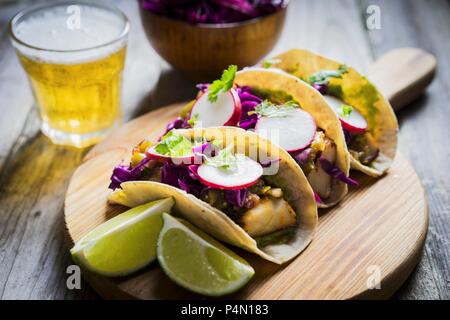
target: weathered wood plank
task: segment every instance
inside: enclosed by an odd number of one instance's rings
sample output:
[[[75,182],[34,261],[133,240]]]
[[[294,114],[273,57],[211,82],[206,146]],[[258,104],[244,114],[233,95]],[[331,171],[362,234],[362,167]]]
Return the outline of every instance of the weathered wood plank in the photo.
[[[14,158],[9,161],[4,170],[1,178],[0,197],[1,206],[0,223],[1,244],[0,259],[2,267],[0,271],[0,295],[3,299],[30,298],[56,298],[48,294],[62,294],[58,286],[66,282],[52,281],[52,277],[57,276],[58,281],[65,273],[65,266],[58,261],[68,262],[67,250],[61,250],[64,246],[64,232],[61,215],[62,211],[62,199],[64,195],[67,181],[70,177],[71,171],[80,161],[86,151],[70,149],[54,146],[42,135],[33,136],[38,126],[37,116],[31,112],[20,137],[28,142],[18,150],[13,150]],[[41,290],[39,281],[50,289],[43,296],[32,293]]]
[[[25,74],[20,67],[19,63],[16,58],[14,51],[10,44],[8,34],[5,32],[0,33],[0,97],[0,105],[2,112],[0,119],[0,135],[2,138],[2,142],[0,145],[0,172],[3,164],[10,153],[10,150],[16,142],[21,132],[29,112],[32,108],[33,103],[33,99],[26,80]]]
[[[333,1],[291,1],[285,28],[279,42],[273,50],[274,53],[280,53],[291,48],[307,48],[311,50],[337,60],[348,63],[364,72],[372,61],[372,55],[367,40],[366,31],[362,28],[360,8],[356,0],[335,0]]]
[[[137,1],[121,0],[115,0],[115,5],[121,9],[128,17],[130,21],[131,27],[128,44],[126,64],[124,75],[123,102],[124,120],[126,121],[137,116],[165,105],[187,100],[192,98],[195,93],[194,87],[190,81],[182,77],[180,73],[174,70],[163,60],[158,55],[152,48],[144,33],[140,19]],[[109,3],[112,1],[103,1]]]
[[[365,0],[362,5],[377,4],[381,9],[382,29],[369,31],[369,36],[373,51],[376,56],[396,47],[415,46],[423,48],[436,55],[439,64],[437,78],[425,97],[399,113],[401,128],[399,139],[399,147],[411,160],[428,194],[430,215],[430,224],[424,259],[408,282],[396,297],[402,299],[450,299],[450,215],[449,194],[450,188],[449,175],[447,171],[449,154],[446,141],[450,135],[448,108],[450,81],[450,61],[447,56],[450,51],[450,7],[449,1],[431,1],[409,0],[393,1],[381,0],[371,1]]]
[[[87,151],[53,146],[39,131],[38,115],[33,103],[32,95],[24,72],[21,68],[10,44],[5,28],[12,15],[30,3],[2,5],[0,20],[2,28],[0,43],[0,102],[2,109],[0,120],[0,134],[2,141],[0,148],[0,245],[0,297],[4,299],[75,299],[96,296],[88,286],[84,284],[82,292],[66,290],[66,266],[72,263],[68,252],[62,215],[64,195],[69,178]],[[124,81],[123,113],[126,120],[159,106],[176,101],[182,101],[193,95],[194,91],[190,83],[172,70],[157,55],[151,48],[142,30],[136,2],[120,0],[115,3],[130,17],[131,29]]]
[[[377,56],[391,48],[402,45],[418,45],[439,55],[442,70],[428,97],[400,115],[402,125],[401,148],[413,161],[428,190],[432,218],[429,239],[423,261],[410,282],[399,294],[398,298],[449,298],[449,259],[448,246],[449,184],[442,171],[449,153],[440,147],[448,136],[448,118],[443,117],[450,86],[445,78],[450,72],[447,58],[450,44],[441,39],[449,39],[449,14],[448,1],[360,1],[356,0],[318,1],[292,0],[284,33],[273,52],[277,53],[293,47],[306,47],[351,64],[364,71],[369,64],[373,54]],[[29,2],[0,4],[0,140],[0,297],[36,299],[75,299],[97,297],[85,284],[82,291],[67,291],[65,269],[71,262],[64,239],[62,216],[62,205],[68,179],[86,151],[53,146],[38,131],[38,121],[25,75],[18,63],[4,29],[10,17]],[[150,46],[142,30],[137,8],[137,1],[115,0],[116,4],[130,17],[131,29],[124,81],[124,119],[129,119],[158,107],[191,98],[194,91],[191,83],[167,65]],[[361,18],[366,6],[374,2],[381,4],[383,15],[383,30],[369,34],[371,47]]]

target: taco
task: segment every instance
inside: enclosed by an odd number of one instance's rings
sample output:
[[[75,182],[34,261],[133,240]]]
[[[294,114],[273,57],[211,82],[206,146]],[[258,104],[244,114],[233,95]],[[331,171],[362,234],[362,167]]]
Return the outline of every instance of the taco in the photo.
[[[163,136],[157,144],[143,142],[134,149],[131,164],[127,166],[117,166],[112,174],[110,187],[115,190],[109,197],[110,203],[133,207],[157,199],[171,197],[175,198],[174,214],[184,218],[217,239],[257,254],[263,258],[278,264],[287,262],[303,251],[312,239],[317,223],[317,207],[312,189],[298,166],[285,151],[254,133],[237,128],[222,127],[202,129],[178,129],[172,130]]]
[[[328,59],[305,50],[294,49],[280,55],[264,63],[265,67],[281,69],[307,82],[324,96],[331,107],[336,113],[340,120],[344,133],[348,150],[350,155],[352,168],[374,177],[382,176],[390,167],[396,154],[398,125],[396,117],[392,108],[389,103],[371,82],[352,68],[338,62]]]
[[[237,126],[246,130],[253,131],[275,143],[287,151],[300,166],[312,187],[320,207],[329,207],[338,203],[346,194],[348,190],[347,185],[357,185],[357,182],[349,178],[350,162],[343,133],[337,117],[320,94],[310,86],[297,78],[281,71],[258,68],[250,68],[237,72],[237,67],[231,66],[223,74],[221,79],[209,84],[199,85],[200,92],[196,100],[187,105],[181,114],[180,118],[169,124],[168,129],[174,128],[220,126]]]

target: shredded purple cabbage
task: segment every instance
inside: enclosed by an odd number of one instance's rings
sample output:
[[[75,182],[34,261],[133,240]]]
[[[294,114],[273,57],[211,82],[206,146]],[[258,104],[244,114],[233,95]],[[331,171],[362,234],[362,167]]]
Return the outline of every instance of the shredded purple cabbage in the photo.
[[[243,120],[239,123],[239,127],[245,130],[247,130],[254,129],[257,123],[257,118],[252,118],[250,119]]]
[[[203,185],[199,180],[197,171],[198,169],[198,165],[182,166],[177,166],[168,162],[162,167],[161,176],[161,182],[183,190],[197,197],[199,197],[209,190],[213,190],[213,188]],[[242,209],[245,205],[246,199],[248,195],[248,189],[243,189],[239,190],[224,190],[225,201],[234,206]]]
[[[236,207],[241,208],[245,206],[246,199],[248,195],[248,189],[241,189],[239,190],[225,190],[224,192],[225,200],[229,203]]]
[[[241,100],[241,102],[249,101],[253,101],[258,103],[258,104],[262,102],[262,99],[252,94],[248,91],[246,90],[249,90],[248,87],[243,87],[245,88],[241,88],[241,90],[238,90],[238,93]]]
[[[121,183],[129,181],[133,181],[140,180],[144,169],[146,164],[149,162],[150,158],[144,158],[140,163],[133,168],[129,166],[117,165],[113,170],[111,178],[110,177],[111,182],[109,188],[114,190],[120,187]]]
[[[349,185],[354,186],[358,186],[359,184],[358,182],[345,175],[340,169],[333,165],[333,164],[323,157],[319,157],[319,161],[323,170],[329,175]]]
[[[318,193],[314,191],[314,201],[315,199],[317,204],[321,204],[323,203],[322,198],[319,198],[321,197],[317,194]]]
[[[196,167],[199,167],[194,165],[188,166],[178,166],[173,164],[169,162],[166,162],[161,169],[161,183],[167,184],[185,191],[197,197],[201,196],[209,187],[205,186],[198,180],[196,172]]]
[[[207,142],[208,143],[206,143],[199,145],[193,147],[192,149],[193,153],[199,153],[203,154],[205,151],[205,150],[209,148],[211,144]]]
[[[277,159],[273,160],[270,160],[262,162],[260,162],[261,166],[264,168],[270,168],[273,164],[281,161],[281,159]]]
[[[321,93],[322,95],[326,95],[328,91],[328,84],[323,84],[313,83],[312,86],[313,87]]]
[[[322,204],[323,202],[320,196],[315,192],[314,193],[314,197],[317,204]]]
[[[352,134],[347,130],[343,129],[345,140],[347,145],[349,145],[351,143],[352,139]]]
[[[191,178],[195,180],[199,180],[198,171],[198,169],[199,165],[192,165],[188,166],[188,167]]]
[[[160,182],[180,189],[197,197],[201,197],[206,192],[212,188],[204,185],[200,180],[198,174],[198,169],[199,165],[176,165],[169,161],[163,164],[161,168]],[[121,183],[128,181],[142,180],[143,176],[142,174],[146,164],[151,160],[145,157],[136,167],[132,168],[128,166],[119,165],[114,168],[109,188],[114,190],[120,187]],[[224,190],[225,201],[236,207],[240,208],[244,207],[248,193],[248,189],[232,190]],[[206,154],[210,156],[214,156],[218,148],[211,143],[204,143],[204,144],[194,147],[194,151],[199,153]],[[176,119],[167,126],[175,128],[180,124],[180,119]]]
[[[290,0],[198,0],[139,0],[143,9],[151,11],[156,14],[189,22],[193,24],[208,23],[215,24],[237,22],[242,21],[269,14],[287,6]]]
[[[301,166],[307,163],[311,154],[312,150],[311,148],[308,148],[304,150],[297,154],[291,154],[291,156],[295,159],[297,163]]]
[[[258,119],[257,114],[248,115],[248,113],[255,110],[256,106],[262,102],[262,99],[250,93],[252,88],[246,86],[244,87],[237,88],[237,92],[241,101],[242,115],[238,126],[245,130],[254,129],[257,123]]]
[[[210,85],[209,83],[199,83],[201,84],[197,84],[196,87],[196,88],[202,92],[206,92],[208,89]]]
[[[219,150],[219,148],[213,144],[208,142],[194,147],[193,148],[193,152],[196,154],[202,154],[208,157],[212,157],[216,156]]]
[[[173,129],[182,129],[189,128],[190,126],[188,122],[188,119],[184,119],[180,117],[179,117],[174,120],[168,123],[168,124],[164,133],[158,140],[159,141],[161,141],[162,136],[166,135],[169,132]]]

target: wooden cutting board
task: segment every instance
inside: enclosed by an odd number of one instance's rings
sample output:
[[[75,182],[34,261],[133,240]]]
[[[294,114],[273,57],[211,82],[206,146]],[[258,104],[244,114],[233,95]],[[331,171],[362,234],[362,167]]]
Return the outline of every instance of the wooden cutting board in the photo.
[[[428,214],[425,193],[414,170],[402,154],[398,154],[390,171],[384,178],[377,180],[355,174],[356,179],[361,182],[361,186],[353,189],[341,204],[326,211],[321,211],[317,233],[312,243],[303,253],[290,263],[280,267],[238,249],[234,250],[255,267],[256,274],[249,284],[237,293],[227,298],[238,299],[329,299],[388,298],[401,286],[419,261],[426,236],[428,225]],[[154,140],[163,133],[167,122],[175,118],[182,105],[178,104],[162,108],[147,114],[124,125],[114,132],[109,138],[92,149],[73,176],[67,192],[65,204],[65,222],[70,239],[75,242],[95,227],[122,212],[126,208],[107,205],[108,186],[112,168],[122,161],[128,163],[131,148],[144,138]],[[169,281],[156,262],[144,270],[129,277],[117,278],[107,278],[83,271],[83,275],[99,294],[106,298],[175,299],[200,298]],[[403,107],[410,97],[424,90],[430,81],[436,67],[435,60],[421,50],[407,49],[396,54],[391,54],[379,60],[377,70],[384,69],[385,73],[372,74],[373,82],[383,83],[395,80],[389,72],[395,66],[396,73],[402,80],[393,91],[391,86],[384,86],[391,91],[384,93],[393,101],[396,108]],[[414,68],[422,72],[407,73],[411,61],[423,61]],[[373,288],[378,279],[381,285]],[[398,67],[400,61],[408,62]]]
[[[418,262],[426,235],[428,222],[427,208],[424,191],[415,172],[403,155],[399,154],[387,176],[377,181],[363,176],[356,176],[361,183],[361,187],[354,189],[340,205],[327,211],[322,211],[316,236],[311,245],[290,264],[280,267],[238,250],[256,270],[256,276],[246,287],[230,298],[249,299],[347,299],[359,297],[370,298],[386,298],[392,295],[405,280]],[[147,114],[126,124],[118,130],[106,141],[95,147],[87,156],[85,161],[76,171],[68,188],[65,205],[65,220],[70,238],[75,242],[92,229],[126,209],[107,205],[108,186],[112,168],[123,160],[128,161],[131,148],[144,137],[157,138],[163,132],[165,124],[175,117],[182,105],[174,105]],[[165,276],[156,262],[143,271],[130,277],[111,279],[84,273],[85,277],[104,298],[117,298],[132,297],[145,299],[184,298],[197,298],[188,292],[177,287]],[[368,286],[379,275],[381,282],[381,290],[369,290]]]

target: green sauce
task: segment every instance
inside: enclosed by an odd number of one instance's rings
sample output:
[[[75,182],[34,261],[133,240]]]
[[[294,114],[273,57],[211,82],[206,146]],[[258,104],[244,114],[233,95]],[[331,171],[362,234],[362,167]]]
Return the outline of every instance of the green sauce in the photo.
[[[273,233],[259,237],[256,237],[255,239],[259,248],[262,248],[269,245],[276,244],[284,244],[289,242],[294,236],[296,232],[297,231],[295,227],[292,227],[277,231]]]
[[[293,101],[300,105],[296,100],[295,102],[292,96],[292,95],[280,90],[272,90],[266,89],[252,88],[252,92],[256,95],[264,100],[266,99],[275,104],[281,104],[279,105],[286,103],[290,101]]]

